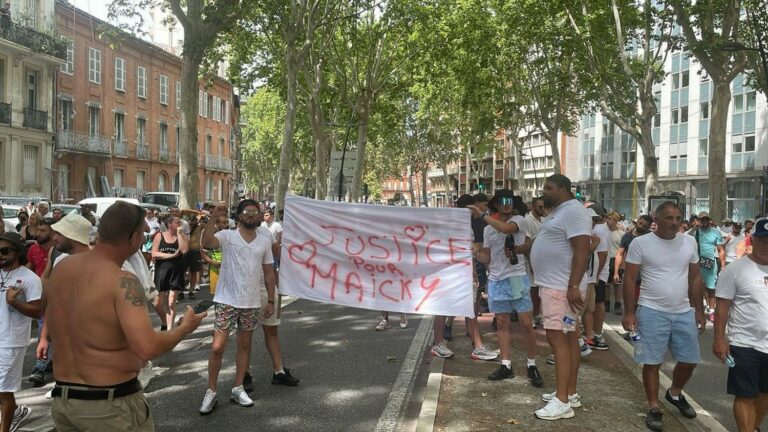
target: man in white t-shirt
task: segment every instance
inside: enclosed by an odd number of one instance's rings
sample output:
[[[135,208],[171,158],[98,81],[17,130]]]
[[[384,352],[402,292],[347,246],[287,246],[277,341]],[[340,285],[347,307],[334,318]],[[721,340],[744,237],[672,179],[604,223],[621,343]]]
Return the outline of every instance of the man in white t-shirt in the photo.
[[[546,215],[546,210],[544,205],[544,201],[542,197],[535,197],[531,203],[530,210],[526,216],[526,223],[528,234],[531,240],[535,239]],[[531,284],[531,299],[533,304],[534,326],[538,328],[543,326],[541,315],[541,300],[539,294],[539,288],[532,270],[528,253],[526,253],[526,268]]]
[[[586,337],[578,339],[582,358],[592,354],[592,347],[596,348],[594,327],[595,321],[595,312],[597,307],[596,296],[598,278],[603,270],[605,266],[608,248],[606,239],[600,235],[597,227],[604,224],[602,215],[604,211],[601,207],[596,204],[592,204],[587,210],[592,219],[593,226],[590,249],[591,253],[584,276],[582,284],[586,284],[587,288],[585,299],[585,306],[582,316],[583,325]],[[599,215],[597,211],[601,211]]]
[[[0,297],[0,409],[3,430],[16,430],[22,422],[28,420],[31,412],[27,406],[17,406],[14,393],[21,389],[23,362],[30,339],[32,318],[40,317],[42,306],[42,285],[38,276],[24,265],[26,261],[26,253],[23,240],[20,235],[14,232],[7,232],[0,235],[0,289],[4,292]]]
[[[264,213],[264,222],[265,226],[271,234],[274,242],[280,242],[282,237],[283,230],[281,224],[275,220],[274,215],[274,210],[270,209],[266,209]]]
[[[734,222],[731,227],[730,233],[727,234],[724,238],[725,260],[726,266],[732,263],[743,256],[745,249],[746,236],[742,231],[742,226],[739,222]]]
[[[662,431],[663,425],[658,399],[659,383],[659,370],[668,348],[677,361],[674,369],[672,385],[665,395],[666,400],[678,408],[685,417],[693,418],[697,415],[682,393],[683,388],[690,378],[700,358],[697,326],[702,332],[706,322],[703,309],[703,285],[699,272],[697,246],[694,238],[678,232],[682,221],[681,212],[675,203],[665,202],[655,210],[656,230],[650,234],[635,238],[627,254],[623,283],[624,295],[624,311],[623,326],[628,331],[637,333],[640,339],[634,342],[635,347],[634,360],[643,365],[643,379],[649,410],[646,416],[646,425],[650,430]],[[639,300],[635,297],[638,271],[641,277]]]
[[[768,409],[768,322],[765,311],[768,310],[768,219],[763,218],[756,222],[752,236],[752,252],[728,265],[718,279],[716,290],[717,305],[715,315],[713,353],[724,362],[729,354],[736,364],[729,368],[727,387],[727,392],[734,396],[733,411],[739,431],[750,431],[759,430]]]
[[[603,326],[606,312],[607,286],[609,279],[609,267],[610,251],[612,240],[612,234],[610,229],[607,224],[606,212],[603,207],[597,204],[591,204],[588,209],[594,211],[599,217],[595,221],[595,225],[593,231],[593,238],[597,237],[601,240],[596,250],[597,260],[594,264],[595,272],[595,292],[593,316],[593,320],[590,327],[585,319],[585,329],[588,328],[586,342],[591,349],[602,350],[607,350],[608,346],[603,335]]]
[[[263,316],[267,318],[274,314],[276,276],[273,268],[272,237],[266,229],[259,229],[261,215],[258,204],[253,200],[242,200],[237,207],[239,222],[237,230],[223,230],[216,232],[212,229],[204,229],[201,244],[206,249],[221,249],[222,256],[220,273],[214,298],[215,306],[215,321],[212,347],[209,359],[208,387],[199,411],[201,415],[209,414],[217,404],[217,382],[228,337],[231,331],[237,331],[236,376],[230,399],[242,406],[252,406],[253,402],[242,386],[249,363],[253,331],[256,327],[260,307],[263,307]],[[266,285],[267,293],[267,304],[261,305],[261,285]],[[220,215],[218,207],[212,216],[214,220]]]
[[[526,269],[526,259],[522,252],[529,240],[526,230],[527,224],[523,215],[526,209],[523,205],[514,206],[514,193],[507,189],[499,189],[488,205],[494,210],[498,211],[499,219],[488,216],[482,216],[488,224],[483,230],[483,244],[476,260],[488,265],[488,302],[490,312],[494,313],[497,321],[497,332],[502,361],[498,369],[489,376],[488,380],[499,380],[514,377],[510,356],[511,339],[510,335],[511,313],[515,310],[518,314],[518,321],[524,332],[524,343],[527,353],[527,374],[529,381],[535,387],[542,387],[543,379],[535,363],[536,351],[536,337],[533,325],[532,306],[530,295],[530,283]]]
[[[554,352],[557,384],[556,391],[542,396],[549,404],[535,412],[536,417],[548,420],[574,417],[572,406],[579,407],[581,403],[576,388],[580,358],[578,317],[585,306],[586,285],[582,286],[582,280],[589,260],[592,222],[587,210],[571,193],[571,182],[566,176],[557,173],[547,178],[544,187],[544,204],[553,210],[541,226],[530,252],[531,262],[541,296],[543,325],[546,331],[547,339]]]

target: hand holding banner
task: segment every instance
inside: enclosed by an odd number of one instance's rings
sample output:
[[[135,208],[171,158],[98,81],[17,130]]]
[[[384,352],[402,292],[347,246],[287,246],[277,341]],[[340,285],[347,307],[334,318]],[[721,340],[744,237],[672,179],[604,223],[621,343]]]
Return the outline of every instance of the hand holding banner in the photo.
[[[471,231],[469,212],[465,209],[415,208],[327,202],[288,195],[286,199],[280,275],[280,293],[318,301],[382,311],[473,317]]]

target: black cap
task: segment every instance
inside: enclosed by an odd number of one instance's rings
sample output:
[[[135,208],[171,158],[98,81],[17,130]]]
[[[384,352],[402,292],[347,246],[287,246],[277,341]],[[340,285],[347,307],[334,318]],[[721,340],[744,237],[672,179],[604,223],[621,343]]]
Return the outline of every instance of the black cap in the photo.
[[[473,205],[476,201],[475,202],[475,198],[468,194],[464,194],[460,196],[459,196],[455,203],[455,206],[459,208],[465,208],[469,205]]]
[[[6,232],[0,235],[0,240],[4,240],[10,243],[20,252],[24,251],[24,242],[21,236],[14,232]]]
[[[596,203],[592,203],[587,206],[587,208],[592,209],[599,215],[597,216],[603,217],[607,214],[606,210],[600,205]]]
[[[487,203],[489,200],[486,194],[482,193],[478,193],[473,196],[473,198],[475,203]]]
[[[513,191],[509,189],[499,189],[495,191],[494,197],[498,199],[503,198],[513,198],[515,195]]]

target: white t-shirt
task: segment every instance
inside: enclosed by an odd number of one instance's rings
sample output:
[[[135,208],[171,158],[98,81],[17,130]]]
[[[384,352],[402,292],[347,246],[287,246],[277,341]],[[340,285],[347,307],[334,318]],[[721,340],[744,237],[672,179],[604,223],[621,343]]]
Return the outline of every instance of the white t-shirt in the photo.
[[[278,235],[283,232],[282,225],[278,222],[274,221],[271,223],[265,223],[265,225],[270,232],[272,236],[273,240],[273,242],[277,242],[278,240]]]
[[[14,225],[11,221],[7,220],[3,220],[5,233],[18,233]]]
[[[689,285],[688,281],[689,265],[698,262],[698,257],[696,241],[693,237],[680,233],[670,240],[663,239],[652,233],[634,238],[627,254],[626,263],[639,264],[641,278],[640,295],[638,304],[652,309],[670,313],[684,313],[691,309],[688,295]]]
[[[6,301],[6,296],[4,291],[0,297],[0,348],[4,348],[27,347],[30,341],[31,324],[33,319],[24,315],[11,306]],[[6,287],[10,287],[15,285],[17,280],[21,280],[21,285],[24,292],[19,296],[23,296],[22,302],[29,302],[40,299],[42,294],[42,286],[40,278],[32,271],[26,267],[22,266],[8,272],[0,270],[0,277]]]
[[[153,238],[156,233],[160,232],[160,225],[157,219],[158,218],[152,217],[154,218],[145,218],[145,220],[150,230],[148,234],[149,238]]]
[[[600,237],[600,243],[595,252],[604,252],[607,254],[605,263],[602,271],[597,276],[597,280],[601,280],[608,283],[609,277],[609,265],[608,261],[610,258],[610,250],[613,239],[612,234],[606,223],[600,223],[596,225],[592,232]],[[596,255],[595,260],[595,270],[599,269],[599,259]]]
[[[730,238],[729,239],[726,245],[725,243],[725,248],[726,262],[729,263],[736,261],[738,259],[737,254],[737,248],[740,242],[745,241],[746,237],[742,231],[738,236],[733,236],[731,232],[726,239]]]
[[[765,318],[768,314],[768,266],[759,265],[747,256],[745,256],[728,265],[718,278],[716,289],[716,297],[732,300],[729,314],[727,330],[730,343],[737,346],[749,348],[768,354],[768,322]]]
[[[483,248],[490,248],[489,280],[500,281],[512,276],[523,276],[527,274],[525,264],[525,256],[517,253],[518,265],[511,265],[508,258],[504,252],[504,247],[507,235],[498,231],[489,224],[484,228],[483,237]],[[517,223],[519,230],[513,236],[516,245],[521,245],[525,243],[527,235],[526,226],[526,220],[522,216],[516,215],[506,221]]]
[[[239,230],[219,230],[215,235],[220,244],[222,253],[222,262],[214,300],[216,302],[239,308],[250,309],[260,307],[260,288],[265,285],[263,269],[262,265],[273,264],[273,257],[271,248],[272,242],[271,234],[266,227],[260,226],[257,230],[257,237],[248,244],[241,236]]]
[[[598,236],[598,243],[593,252],[590,261],[588,261],[582,282],[582,286],[591,283],[597,283],[599,274],[598,276],[599,264],[599,259],[598,252],[607,252],[607,244],[604,238],[600,236],[596,230],[598,225],[597,224],[593,230],[592,234]],[[607,270],[603,271],[607,274]]]
[[[530,212],[526,215],[525,219],[527,227],[527,233],[530,239],[534,239],[538,233],[543,222],[544,218],[538,219],[534,216],[533,212]]]
[[[617,228],[615,231],[611,231],[609,227],[605,224],[608,232],[610,236],[610,241],[608,245],[608,259],[615,258],[617,252],[620,246],[621,239],[626,232],[621,224],[617,224]]]
[[[573,255],[573,250],[569,241],[572,237],[581,236],[590,236],[592,232],[592,220],[586,208],[577,200],[571,199],[556,207],[542,224],[534,242],[530,254],[531,262],[537,285],[558,290],[567,290]]]

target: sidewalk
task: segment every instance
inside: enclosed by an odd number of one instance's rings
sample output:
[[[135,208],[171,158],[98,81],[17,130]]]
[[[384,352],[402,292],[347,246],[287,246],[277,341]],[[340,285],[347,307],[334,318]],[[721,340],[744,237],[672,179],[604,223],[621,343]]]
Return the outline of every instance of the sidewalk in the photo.
[[[536,419],[532,412],[545,405],[539,395],[554,390],[554,366],[546,363],[547,356],[551,353],[543,330],[537,330],[538,354],[537,365],[545,381],[544,388],[534,388],[528,383],[525,366],[525,354],[522,345],[522,332],[517,323],[513,323],[512,363],[516,378],[499,381],[489,381],[486,377],[498,367],[498,362],[474,361],[470,359],[471,343],[465,335],[464,319],[455,319],[453,331],[454,339],[448,344],[455,354],[453,358],[444,360],[433,358],[427,353],[424,360],[434,362],[432,372],[443,362],[437,405],[432,431],[520,431],[525,430],[570,431],[645,431],[646,403],[642,384],[619,356],[626,355],[613,344],[624,343],[617,337],[608,338],[610,349],[606,351],[595,351],[582,361],[579,374],[578,391],[582,399],[582,407],[575,409],[575,418],[552,422]],[[697,421],[683,418],[676,409],[662,402],[665,432],[708,430]],[[495,333],[491,329],[492,315],[480,316],[480,326],[484,343],[494,349],[498,347]],[[423,415],[418,430],[431,430],[426,423]],[[662,398],[666,388],[661,385]]]

